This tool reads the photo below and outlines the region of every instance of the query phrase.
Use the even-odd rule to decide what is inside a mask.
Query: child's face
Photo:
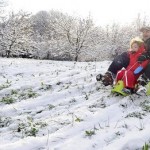
[[[133,52],[137,52],[139,48],[139,45],[137,43],[133,43],[131,47],[131,48]]]

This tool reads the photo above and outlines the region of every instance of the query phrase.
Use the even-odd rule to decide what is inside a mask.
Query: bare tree
[[[86,19],[76,18],[75,18],[68,16],[63,16],[58,20],[56,22],[57,26],[58,27],[56,28],[60,30],[58,32],[62,34],[66,39],[70,47],[71,53],[75,55],[75,61],[78,61],[79,54],[80,54],[84,47],[87,47],[86,42],[87,42],[87,38],[93,25],[92,19],[90,17]]]
[[[34,39],[43,42],[41,41],[49,40],[50,38],[50,27],[49,29],[50,23],[50,16],[48,12],[44,11],[41,11],[39,12],[30,18],[32,26],[34,33],[35,38]]]
[[[2,23],[1,26],[1,40],[0,44],[3,48],[2,50],[6,52],[6,56],[9,57],[10,57],[11,52],[14,55],[19,55],[16,53],[27,53],[27,45],[29,45],[29,43],[27,44],[25,43],[29,42],[30,38],[29,37],[32,33],[31,26],[30,28],[30,23],[28,17],[29,19],[29,14],[27,14],[23,12],[19,12],[18,14],[11,13],[8,20]]]
[[[139,32],[139,29],[143,26],[144,26],[148,24],[148,20],[146,16],[141,17],[143,16],[139,13],[138,12],[137,19],[136,17],[133,23],[134,28],[135,27],[137,32]]]
[[[5,17],[4,14],[5,7],[8,5],[8,1],[6,0],[0,0],[0,20],[1,22],[4,18]]]

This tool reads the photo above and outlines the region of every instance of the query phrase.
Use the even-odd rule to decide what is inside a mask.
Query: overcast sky
[[[69,14],[72,15],[84,17],[88,16],[89,14],[90,13],[95,23],[99,25],[108,24],[114,22],[125,23],[123,24],[128,23],[132,21],[132,20],[136,18],[138,13],[142,14],[142,16],[146,16],[149,17],[150,15],[150,0],[9,0],[9,5],[10,5],[9,9],[10,11],[14,10],[16,12],[22,9],[22,10],[30,12],[35,13],[41,10],[45,10],[47,11],[52,9],[61,11]]]

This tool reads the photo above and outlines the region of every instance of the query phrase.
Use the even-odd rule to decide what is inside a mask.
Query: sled
[[[146,86],[146,95],[149,96],[150,94],[150,82],[148,82],[148,84]]]
[[[124,84],[122,80],[119,80],[114,86],[112,90],[110,91],[113,93],[117,93],[124,96],[128,96],[128,94],[123,92],[122,89],[123,91],[124,85]]]

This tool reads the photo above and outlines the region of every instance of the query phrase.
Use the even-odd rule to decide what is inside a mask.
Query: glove
[[[146,54],[142,54],[144,55],[139,56],[137,60],[139,61],[137,62],[142,62],[146,60],[147,60]]]
[[[134,73],[135,75],[140,73],[143,69],[143,68],[144,67],[141,66],[137,67],[134,71]]]

